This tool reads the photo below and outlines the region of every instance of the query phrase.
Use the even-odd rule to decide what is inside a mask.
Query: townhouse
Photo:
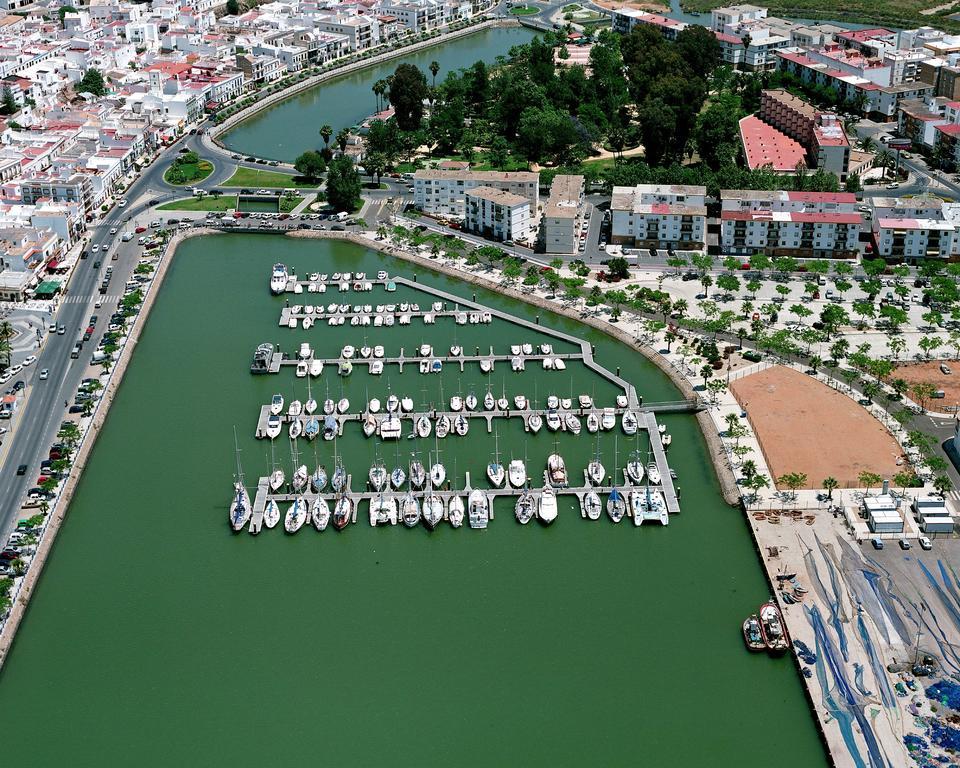
[[[466,210],[466,191],[482,186],[501,190],[525,198],[530,204],[530,211],[537,211],[539,196],[539,174],[530,172],[472,171],[451,170],[419,170],[413,175],[414,201],[417,208],[432,215],[464,218]]]
[[[624,245],[635,248],[693,250],[704,248],[706,229],[706,188],[702,186],[664,185],[638,185],[634,187],[613,187],[611,203],[611,243]]]
[[[920,196],[915,198],[874,198],[872,202],[873,212],[870,249],[874,255],[893,262],[916,263],[925,259],[939,259],[952,262],[960,259],[960,205],[946,202],[933,196]]]
[[[465,191],[465,215],[463,229],[497,241],[529,241],[531,234],[531,204],[527,198],[502,189],[489,186],[476,186]]]

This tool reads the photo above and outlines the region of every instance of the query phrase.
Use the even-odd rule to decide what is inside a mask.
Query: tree
[[[945,475],[940,475],[934,479],[934,487],[941,496],[945,495],[952,487],[952,481]]]
[[[324,147],[327,152],[329,152],[329,146],[330,140],[333,134],[332,126],[328,124],[323,124],[320,129],[319,132],[324,142]]]
[[[313,150],[309,150],[299,155],[295,162],[294,167],[298,173],[307,179],[312,180],[318,180],[322,175],[326,168],[326,161],[321,153]]]
[[[435,88],[436,84],[436,77],[440,69],[440,64],[435,60],[430,63],[429,67],[432,77],[432,84]]]
[[[922,336],[918,342],[918,345],[925,355],[929,360],[933,352],[943,344],[943,340],[939,337],[935,336]]]
[[[80,81],[77,83],[76,90],[81,93],[87,92],[99,97],[105,95],[107,91],[103,76],[96,68],[89,68],[84,74]]]
[[[327,197],[330,204],[333,208],[343,211],[352,211],[359,200],[361,188],[360,177],[351,159],[345,156],[339,156],[330,163],[327,179]]]
[[[737,155],[739,140],[739,119],[741,114],[739,98],[730,94],[720,94],[698,118],[695,138],[698,154],[710,169],[717,170],[733,163]]]
[[[758,469],[755,461],[751,459],[743,462],[741,466],[741,471],[748,482],[751,478],[757,474]]]
[[[839,487],[839,483],[836,478],[829,476],[823,480],[822,483],[823,488],[828,492],[828,499],[832,500],[832,495],[833,491]]]
[[[732,274],[722,274],[717,277],[716,282],[717,287],[729,294],[732,294],[739,290],[740,282],[739,278]]]
[[[235,16],[240,14],[240,8],[238,0],[227,0],[226,7],[226,11],[228,15]]]
[[[790,490],[794,498],[797,490],[805,485],[807,481],[807,474],[798,472],[791,472],[780,476],[777,480],[777,484],[785,486]]]
[[[933,397],[937,390],[937,386],[931,382],[917,382],[912,385],[910,389],[912,395],[920,407],[925,410],[927,402]]]
[[[394,109],[398,127],[402,130],[409,131],[417,130],[421,125],[423,114],[423,102],[429,94],[425,76],[416,65],[404,63],[397,66],[389,86],[389,99]]]
[[[382,174],[386,171],[389,164],[389,160],[385,154],[381,152],[370,152],[365,155],[363,162],[367,173],[375,177],[375,183],[379,186]]]
[[[18,108],[12,91],[9,86],[5,84],[2,89],[2,96],[0,96],[0,112],[4,115],[11,115],[17,112]]]
[[[348,128],[343,128],[336,134],[336,141],[341,153],[345,153],[348,142],[349,142],[350,132]]]
[[[622,257],[615,257],[605,262],[609,277],[619,279],[629,279],[630,275],[629,270],[629,265],[626,259]]]

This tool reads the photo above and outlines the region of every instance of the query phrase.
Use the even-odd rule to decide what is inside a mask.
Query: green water
[[[292,163],[305,150],[322,148],[323,142],[318,131],[323,124],[331,125],[334,133],[357,124],[375,112],[377,104],[372,88],[373,84],[393,73],[399,64],[404,62],[418,65],[430,80],[429,65],[433,60],[439,62],[438,84],[450,71],[469,67],[480,59],[492,64],[498,55],[507,55],[511,47],[528,42],[535,36],[535,31],[521,27],[485,29],[460,39],[430,47],[393,60],[339,77],[276,104],[244,122],[221,137],[224,144],[235,152]]]
[[[280,329],[276,323],[284,300],[266,290],[270,267],[276,259],[306,270],[413,273],[408,265],[350,244],[227,235],[190,240],[179,248],[0,680],[0,729],[5,765],[323,765],[743,766],[775,744],[777,766],[822,766],[826,761],[791,661],[746,653],[739,624],[768,594],[742,515],[723,504],[694,418],[668,417],[684,510],[667,528],[584,521],[565,503],[553,527],[518,526],[505,502],[487,530],[369,528],[364,504],[357,525],[338,532],[230,534],[227,523],[236,424],[248,482],[267,469],[267,445],[252,438],[258,409],[275,390],[302,397],[305,384],[288,369],[278,376],[251,377],[247,369],[255,344],[269,339],[290,350],[303,339],[333,357],[344,343],[363,344],[362,328]],[[506,323],[460,327],[447,318],[436,325],[367,329],[367,341],[392,351],[428,340],[440,351],[455,341],[466,346],[534,342],[534,335]],[[666,378],[638,354],[570,320],[545,315],[542,324],[583,335],[596,345],[598,362],[621,369],[648,401],[677,397]],[[606,405],[614,390],[573,365],[565,373],[493,371],[491,384],[508,392],[591,391]],[[343,388],[352,401],[392,391],[438,399],[441,378],[394,370],[379,380],[356,371]],[[440,441],[446,467],[480,478],[495,441],[474,423],[467,438]],[[502,453],[526,456],[538,472],[553,444],[547,431],[526,440],[519,421],[499,430]],[[338,443],[349,470],[363,477],[376,447],[353,424]],[[587,433],[558,441],[572,473],[583,468],[595,446]],[[444,394],[485,385],[479,370],[443,375]],[[478,300],[532,319],[537,310],[480,290]],[[419,280],[469,297],[473,288],[421,271]],[[314,396],[340,395],[341,380],[325,369]],[[608,469],[613,465],[612,434],[601,446]],[[332,445],[319,444],[320,459],[332,464]],[[400,441],[404,453],[422,441]],[[375,291],[359,301],[378,304]]]
[[[238,210],[255,212],[275,212],[279,211],[279,198],[275,198],[271,200],[263,199],[258,199],[254,200],[246,199],[238,201]]]

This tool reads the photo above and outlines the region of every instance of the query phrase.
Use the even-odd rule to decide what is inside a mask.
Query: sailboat
[[[306,466],[298,463],[298,459],[295,442],[291,440],[291,455],[293,460],[294,470],[291,482],[294,491],[299,493],[305,489],[309,479],[309,475]]]
[[[591,490],[585,495],[584,502],[584,508],[588,518],[589,519],[594,521],[599,519],[601,514],[602,508],[601,502],[599,496],[596,492]]]
[[[405,481],[406,477],[406,472],[400,464],[399,457],[399,451],[397,451],[397,455],[395,468],[391,471],[390,480],[391,484],[395,490],[399,490]]]
[[[589,462],[587,469],[588,478],[593,485],[598,486],[602,485],[604,479],[606,474],[606,470],[600,460],[598,455]]]
[[[433,492],[432,488],[428,483],[427,494],[423,506],[423,520],[425,525],[432,531],[443,518],[443,503],[439,496]]]
[[[488,478],[495,488],[499,488],[503,486],[505,479],[505,472],[500,459],[498,441],[498,432],[495,435],[495,451],[494,460],[488,464],[486,470]]]
[[[304,404],[304,412],[311,416],[316,410],[318,405],[316,400],[312,397],[311,388],[309,380],[308,381],[308,398]]]
[[[317,531],[322,531],[326,529],[331,519],[331,511],[327,502],[323,497],[318,495],[314,500],[311,509],[311,519],[313,524]]]
[[[631,456],[626,467],[626,475],[631,484],[638,485],[642,482],[645,472],[644,466],[639,454],[639,451],[635,451]]]
[[[311,486],[316,493],[322,492],[328,481],[327,473],[323,465],[318,464],[317,468],[311,477]]]
[[[440,459],[440,453],[437,439],[435,437],[435,442],[436,460],[431,464],[430,471],[430,481],[433,487],[441,489],[446,479],[446,470]]]
[[[400,513],[403,524],[409,528],[415,527],[419,523],[420,517],[420,508],[419,503],[410,490],[401,500],[400,509]]]
[[[298,496],[290,506],[287,511],[284,522],[285,531],[292,534],[300,530],[307,518],[307,504],[306,500]]]
[[[615,435],[615,454],[614,467],[612,481],[613,487],[608,497],[606,505],[607,513],[611,520],[616,523],[620,522],[625,514],[626,510],[626,502],[622,495],[616,486],[617,472],[618,450],[617,439]]]
[[[280,517],[280,510],[278,505],[275,500],[271,499],[266,503],[263,515],[263,523],[268,529],[272,529],[279,523]]]
[[[237,442],[236,429],[234,428],[236,458],[237,462],[237,470],[234,485],[234,494],[229,509],[229,521],[234,532],[238,532],[247,525],[252,515],[252,506],[244,482],[242,468],[240,461],[240,450]]]
[[[525,525],[532,519],[536,512],[536,502],[529,490],[525,490],[518,498],[515,507],[515,515],[517,520],[520,524]]]
[[[378,457],[371,466],[368,475],[369,482],[372,488],[376,491],[381,491],[384,487],[387,481],[387,471],[383,462]]]
[[[566,487],[568,483],[567,473],[563,459],[558,453],[555,452],[548,457],[547,466],[548,481],[553,488]]]
[[[285,481],[285,475],[282,469],[279,468],[276,463],[274,457],[273,443],[271,441],[271,472],[269,476],[268,482],[270,490],[274,492],[278,491]]]
[[[426,472],[423,465],[419,459],[414,455],[409,467],[409,477],[411,486],[418,489],[423,487],[426,481]]]
[[[335,529],[339,531],[343,530],[351,521],[353,506],[352,500],[348,495],[344,494],[337,499],[332,517],[332,521]]]
[[[448,520],[453,528],[460,528],[463,523],[465,515],[465,509],[463,500],[458,494],[450,497],[448,505]]]
[[[638,426],[638,420],[636,415],[631,411],[624,411],[621,422],[624,433],[628,435],[632,435],[636,434]]]

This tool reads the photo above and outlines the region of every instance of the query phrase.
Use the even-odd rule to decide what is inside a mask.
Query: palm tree
[[[433,80],[432,84],[435,88],[436,77],[440,69],[440,64],[435,60],[430,63],[429,67],[429,71],[431,72]]]
[[[831,476],[829,476],[823,480],[822,483],[823,488],[828,491],[828,499],[832,500],[832,494],[835,489],[840,485],[837,479]]]
[[[0,355],[3,361],[3,367],[6,368],[10,366],[12,349],[10,341],[15,336],[15,331],[12,325],[9,321],[3,321],[0,325]]]
[[[866,136],[860,140],[861,148],[864,152],[871,152],[875,146],[875,142],[871,136]]]
[[[894,161],[892,154],[888,149],[882,149],[875,155],[874,164],[884,169],[883,177],[885,178],[887,174],[887,170],[893,165]]]
[[[387,88],[386,80],[380,79],[373,84],[372,89],[376,97],[376,111],[378,114],[381,110],[381,99],[386,92]]]
[[[336,140],[338,146],[339,146],[341,153],[345,152],[346,148],[349,138],[349,131],[347,128],[343,128],[337,133]]]
[[[325,149],[329,150],[329,143],[331,138],[333,134],[333,129],[329,124],[325,124],[321,126],[319,133],[324,141]]]

